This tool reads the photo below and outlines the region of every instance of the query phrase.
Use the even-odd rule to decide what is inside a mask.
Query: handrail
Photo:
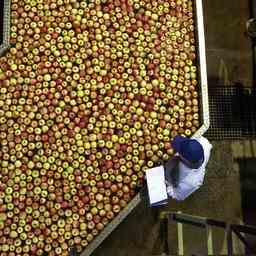
[[[256,254],[256,249],[252,246],[250,244],[246,239],[245,237],[241,235],[241,233],[253,235],[256,235],[256,228],[252,226],[247,225],[243,225],[233,224],[227,222],[205,217],[197,216],[188,214],[173,212],[165,211],[160,214],[160,219],[166,222],[166,221],[170,220],[174,221],[178,223],[182,223],[195,226],[202,228],[208,228],[209,226],[213,226],[221,228],[226,229],[227,233],[227,247],[228,255],[231,256],[233,255],[233,249],[232,232],[234,232],[238,238],[244,245],[247,250],[251,253]],[[169,251],[169,249],[167,245],[167,250],[164,252]],[[166,245],[166,240],[165,243]]]

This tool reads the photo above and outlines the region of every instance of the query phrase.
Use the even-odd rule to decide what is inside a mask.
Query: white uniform
[[[197,169],[192,169],[183,164],[180,160],[179,165],[179,179],[178,186],[176,187],[171,186],[173,185],[168,184],[167,188],[167,192],[169,196],[179,201],[181,201],[188,197],[190,195],[200,187],[203,183],[204,178],[205,174],[205,168],[209,160],[210,154],[212,147],[212,146],[209,141],[205,138],[203,137],[199,137],[201,138],[194,138],[202,145],[204,152],[204,161],[201,167]]]

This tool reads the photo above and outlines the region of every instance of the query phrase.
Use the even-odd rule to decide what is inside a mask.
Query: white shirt
[[[209,160],[210,154],[212,147],[212,146],[209,141],[205,138],[204,137],[196,138],[196,140],[202,145],[204,152],[204,161],[201,167],[197,169],[192,169],[183,164],[180,160],[179,165],[179,182],[177,187],[176,188],[171,185],[170,184],[167,188],[167,192],[169,196],[179,201],[182,201],[198,189],[203,183],[204,178],[205,174],[205,168]]]

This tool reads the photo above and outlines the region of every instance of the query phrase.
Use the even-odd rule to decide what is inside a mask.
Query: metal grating
[[[217,140],[228,139],[236,139],[251,138],[256,137],[256,89],[250,88],[246,88],[241,86],[225,87],[216,87],[214,88],[209,86],[209,108],[211,123],[210,127],[206,134],[208,138]]]
[[[4,43],[3,42],[3,25],[4,9],[4,1],[0,1],[0,44]]]

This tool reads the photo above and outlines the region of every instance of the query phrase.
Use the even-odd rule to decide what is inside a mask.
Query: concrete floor
[[[252,62],[251,43],[246,34],[246,22],[249,17],[249,7],[247,1],[235,0],[233,1],[213,0],[204,1],[204,9],[206,33],[207,63],[209,86],[224,85],[230,85],[236,83],[241,83],[245,86],[252,86]],[[237,151],[234,147],[231,141],[216,142],[211,142],[214,146],[211,159],[209,163],[204,186],[183,203],[178,203],[174,201],[170,201],[167,209],[173,211],[180,211],[201,216],[217,218],[223,220],[234,222],[241,222],[242,218],[240,189],[239,170],[235,164],[234,166],[233,155]],[[93,256],[106,256],[110,255],[121,256],[131,256],[156,255],[161,253],[163,249],[159,232],[160,224],[157,216],[157,212],[147,207],[145,202],[141,202],[140,204],[94,252]],[[184,254],[201,253],[206,254],[206,241],[205,234],[202,230],[186,227],[184,229],[185,249]],[[214,230],[214,253],[217,255],[225,254],[225,246],[223,245],[224,233],[219,230]],[[169,239],[169,244],[172,255],[177,255],[177,244],[176,227],[172,223],[169,227],[170,232]],[[238,245],[236,253],[241,253],[240,245]]]
[[[228,0],[224,1],[220,0],[204,0],[204,9],[206,38],[208,81],[210,86],[219,85],[232,85],[236,83],[241,83],[245,86],[252,86],[252,59],[251,42],[246,33],[246,22],[249,18],[249,0],[233,0],[235,1]]]

